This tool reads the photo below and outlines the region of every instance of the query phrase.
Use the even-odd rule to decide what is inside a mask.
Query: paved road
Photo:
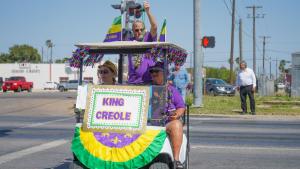
[[[75,100],[75,92],[60,93],[60,92],[25,93],[0,93],[0,169],[47,169],[51,168],[60,169],[67,168],[72,159],[72,155],[70,151],[70,142],[72,138],[75,121],[72,108]],[[300,121],[291,119],[279,120],[270,120],[227,118],[202,118],[191,118],[191,164],[190,168],[195,169],[278,169],[286,168],[293,169],[299,168],[300,164]]]
[[[236,119],[220,118],[203,118],[199,120],[192,120],[191,125],[191,168],[204,169],[281,169],[285,168],[294,169],[299,169],[300,163],[300,121],[291,119],[279,120]]]
[[[70,141],[73,135],[73,131],[75,123],[74,114],[72,110],[75,98],[75,92],[67,92],[63,93],[57,92],[51,92],[47,93],[43,92],[37,93],[36,92],[32,93],[23,92],[21,93],[0,93],[0,100],[0,166],[1,169],[35,169],[58,168],[65,168],[72,159],[72,155],[70,151]]]

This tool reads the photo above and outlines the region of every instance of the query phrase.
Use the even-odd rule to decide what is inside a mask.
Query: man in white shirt
[[[256,87],[256,78],[254,73],[252,69],[248,68],[247,69],[247,64],[245,61],[241,61],[240,65],[240,69],[237,75],[236,81],[237,89],[240,93],[241,102],[242,114],[248,113],[247,112],[247,105],[246,100],[248,94],[250,101],[250,107],[252,115],[255,115],[255,105],[254,94]]]

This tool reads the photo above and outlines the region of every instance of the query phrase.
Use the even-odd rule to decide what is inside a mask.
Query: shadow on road
[[[10,135],[8,133],[13,131],[11,130],[5,129],[1,129],[0,132],[0,137],[4,137]]]
[[[62,163],[57,166],[49,168],[44,168],[47,169],[69,169],[69,167],[72,163],[73,159],[65,159]]]

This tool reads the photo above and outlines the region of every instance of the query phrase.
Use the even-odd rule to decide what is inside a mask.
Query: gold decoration
[[[111,140],[112,143],[117,144],[122,141],[117,138],[119,137],[115,137],[115,138]]]

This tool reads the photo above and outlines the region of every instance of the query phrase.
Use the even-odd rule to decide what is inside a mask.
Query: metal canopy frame
[[[187,54],[186,50],[175,44],[167,42],[147,42],[127,41],[116,41],[114,42],[93,43],[79,43],[75,45],[76,47],[81,48],[88,47],[90,53],[112,54],[130,54],[143,53],[147,51],[148,50],[155,48],[172,48],[180,51]]]
[[[114,41],[116,42],[112,42],[90,43],[79,43],[74,45],[79,48],[84,48],[88,47],[89,49],[89,53],[92,54],[119,54],[118,69],[118,83],[122,84],[123,80],[122,78],[123,72],[122,67],[124,58],[124,54],[138,54],[145,53],[150,50],[154,48],[163,48],[164,62],[164,63],[167,63],[167,49],[170,48],[180,51],[187,54],[186,50],[175,44],[167,42],[147,42],[127,41]],[[80,68],[80,76],[79,83],[81,86],[82,82],[82,66],[83,66],[81,63]],[[164,66],[167,71],[168,68],[167,64],[164,65]],[[167,73],[165,71],[165,79]],[[82,63],[82,59],[81,62]]]

